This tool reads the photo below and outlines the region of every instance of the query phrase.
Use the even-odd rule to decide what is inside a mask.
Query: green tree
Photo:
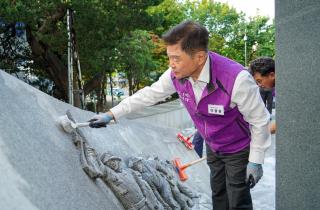
[[[186,19],[191,19],[199,22],[208,28],[210,34],[209,49],[235,60],[243,64],[245,60],[244,54],[245,44],[244,39],[245,31],[248,38],[246,42],[247,46],[247,61],[251,60],[258,56],[274,56],[274,23],[270,23],[269,18],[261,16],[254,17],[247,20],[243,13],[237,13],[235,9],[225,4],[208,0],[194,1],[188,0],[184,1],[176,0],[98,0],[94,1],[88,0],[44,0],[40,1],[26,0],[1,0],[0,5],[0,68],[21,70],[15,67],[25,65],[23,69],[42,78],[51,80],[54,84],[54,96],[63,100],[67,99],[67,46],[66,13],[68,7],[75,11],[74,31],[76,35],[76,48],[79,53],[85,83],[84,88],[85,94],[93,93],[98,97],[101,111],[103,104],[103,91],[106,84],[106,75],[110,75],[115,71],[125,71],[131,84],[131,93],[154,80],[167,69],[168,65],[165,46],[159,37],[171,27]],[[17,43],[13,33],[17,21],[26,23],[26,32],[29,48],[23,48]],[[138,46],[144,40],[150,41],[150,36],[155,48],[148,44],[139,50]],[[7,22],[4,28],[2,22]],[[143,31],[148,31],[148,36]],[[26,62],[16,62],[21,60]]]
[[[257,16],[252,18],[251,18],[247,24],[248,40],[248,45],[252,48],[248,51],[250,52],[248,56],[249,60],[252,60],[260,56],[265,56],[274,57],[275,55],[275,31],[274,22],[270,24],[267,22],[271,22],[270,21],[268,17],[261,16]]]
[[[154,71],[153,71],[151,76],[150,81],[156,81],[161,75],[164,71],[168,69],[168,61],[166,51],[166,47],[164,43],[161,39],[162,34],[164,33],[172,27],[178,24],[187,18],[186,9],[185,5],[180,2],[176,0],[165,0],[158,5],[149,7],[147,10],[148,14],[159,21],[156,27],[152,30],[153,34],[152,35],[152,39],[156,47],[153,53],[154,59],[157,63],[158,68]]]
[[[274,24],[268,24],[269,18],[267,17],[259,16],[251,18],[247,21],[244,13],[239,13],[227,4],[206,0],[201,1],[186,1],[185,4],[186,11],[188,18],[192,19],[206,26],[210,34],[209,45],[209,49],[242,63],[244,66],[245,60],[245,41],[244,43],[245,30],[247,37],[247,59],[251,60],[258,56],[274,56]],[[257,46],[256,50],[252,47]]]
[[[145,10],[150,6],[157,5],[161,0],[135,0],[130,1],[122,0],[96,0],[98,1],[84,0],[80,1],[74,0],[46,0],[42,1],[24,0],[4,0],[0,2],[0,16],[8,23],[13,24],[18,21],[24,22],[26,25],[27,41],[31,50],[31,57],[34,62],[31,67],[36,75],[40,72],[44,77],[53,81],[55,85],[55,90],[54,95],[59,99],[67,100],[67,46],[66,13],[68,7],[75,11],[75,20],[73,29],[76,33],[77,47],[80,56],[83,73],[83,78],[85,81],[84,90],[86,94],[99,87],[104,80],[104,76],[107,71],[112,71],[112,66],[108,64],[112,49],[114,49],[120,39],[131,31],[137,29],[150,29],[154,27],[154,22],[159,20],[150,16]]]
[[[159,21],[155,28],[154,27],[152,31],[159,36],[160,36],[166,31],[170,28],[187,18],[186,10],[185,5],[180,2],[176,0],[164,0],[163,2],[158,5],[149,7],[147,10],[148,14],[155,19]]]
[[[128,80],[129,86],[129,95],[131,95],[139,89],[141,88],[140,84],[148,80],[150,73],[157,67],[156,63],[153,59],[153,52],[155,45],[153,44],[151,36],[145,31],[139,30],[135,30],[128,35],[124,37],[120,40],[120,44],[117,47],[118,53],[118,57],[117,62],[121,70],[125,72]]]
[[[225,56],[229,57],[238,61],[242,61],[241,57],[239,57],[239,46],[236,48],[233,47],[233,42],[241,36],[239,27],[244,20],[244,15],[237,13],[235,9],[226,5],[228,4],[217,2],[204,0],[202,1],[186,1],[186,6],[188,9],[188,14],[189,18],[194,20],[200,23],[205,26],[208,30],[210,34],[209,43],[209,49],[214,51]]]

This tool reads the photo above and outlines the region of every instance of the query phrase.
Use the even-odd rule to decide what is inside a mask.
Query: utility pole
[[[247,66],[247,29],[245,28],[244,42],[245,44],[244,52],[245,62],[244,63],[246,68]]]
[[[74,19],[74,15],[75,11],[69,8],[67,10],[67,20],[68,42],[68,90],[69,102],[70,104],[78,107],[79,105],[83,110],[85,107],[85,100],[83,88],[83,82],[81,72],[80,61],[76,43],[76,36],[75,31],[73,27]],[[77,72],[74,72],[74,61],[76,68]],[[75,80],[74,76],[76,76]]]
[[[71,26],[71,12],[72,12],[70,8],[68,8],[67,11],[67,23],[68,41],[68,94],[69,104],[74,105],[73,96],[73,56],[72,43]]]
[[[80,60],[78,52],[77,44],[76,39],[76,33],[73,27],[74,19],[74,14],[77,12],[73,10],[72,9],[71,18],[71,23],[72,23],[71,27],[71,31],[72,45],[73,59],[75,60],[76,64],[77,74],[76,72],[77,78],[77,89],[72,93],[76,94],[78,100],[79,98],[80,100],[80,105],[82,109],[85,109],[85,96],[83,87],[84,85],[82,78],[81,68],[80,64]]]

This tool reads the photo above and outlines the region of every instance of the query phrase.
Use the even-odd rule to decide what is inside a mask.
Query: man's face
[[[136,163],[135,163],[133,167],[133,169],[140,172],[140,173],[143,172],[143,165],[141,161],[140,161]]]
[[[110,168],[117,172],[121,172],[122,171],[120,165],[120,161],[116,160],[108,160],[106,163]]]
[[[254,78],[257,83],[259,87],[266,89],[271,89],[275,87],[275,74],[276,73],[272,72],[264,76],[262,76],[259,72],[255,72],[254,74]]]
[[[196,52],[192,57],[181,49],[180,43],[177,44],[173,45],[168,45],[167,48],[167,55],[169,59],[169,65],[171,68],[176,78],[179,79],[187,77],[192,77],[196,79],[197,79],[201,71],[205,61],[206,57],[206,53],[204,51]]]

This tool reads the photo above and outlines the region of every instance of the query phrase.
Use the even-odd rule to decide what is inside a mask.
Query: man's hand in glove
[[[106,127],[106,126],[113,118],[113,116],[111,112],[109,112],[105,113],[96,115],[93,116],[92,119],[89,120],[90,124],[88,125],[92,128],[97,128]]]
[[[263,169],[261,164],[260,164],[249,162],[247,166],[246,175],[246,183],[249,184],[250,188],[252,188],[256,185],[263,175]]]

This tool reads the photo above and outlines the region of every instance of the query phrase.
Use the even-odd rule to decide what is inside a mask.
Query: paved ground
[[[267,150],[264,166],[263,164],[264,175],[257,185],[253,188],[251,192],[253,200],[254,208],[256,210],[274,210],[275,208],[275,144],[276,138],[275,140],[275,135],[273,135],[272,140],[272,144],[268,151]]]
[[[252,196],[254,204],[255,210],[274,210],[275,208],[275,175],[276,153],[276,135],[272,135],[272,144],[271,146],[266,153],[265,162],[263,166],[264,174],[263,178],[261,180],[257,185],[252,191]],[[272,119],[274,122],[276,113],[275,109],[273,109],[272,114]]]

